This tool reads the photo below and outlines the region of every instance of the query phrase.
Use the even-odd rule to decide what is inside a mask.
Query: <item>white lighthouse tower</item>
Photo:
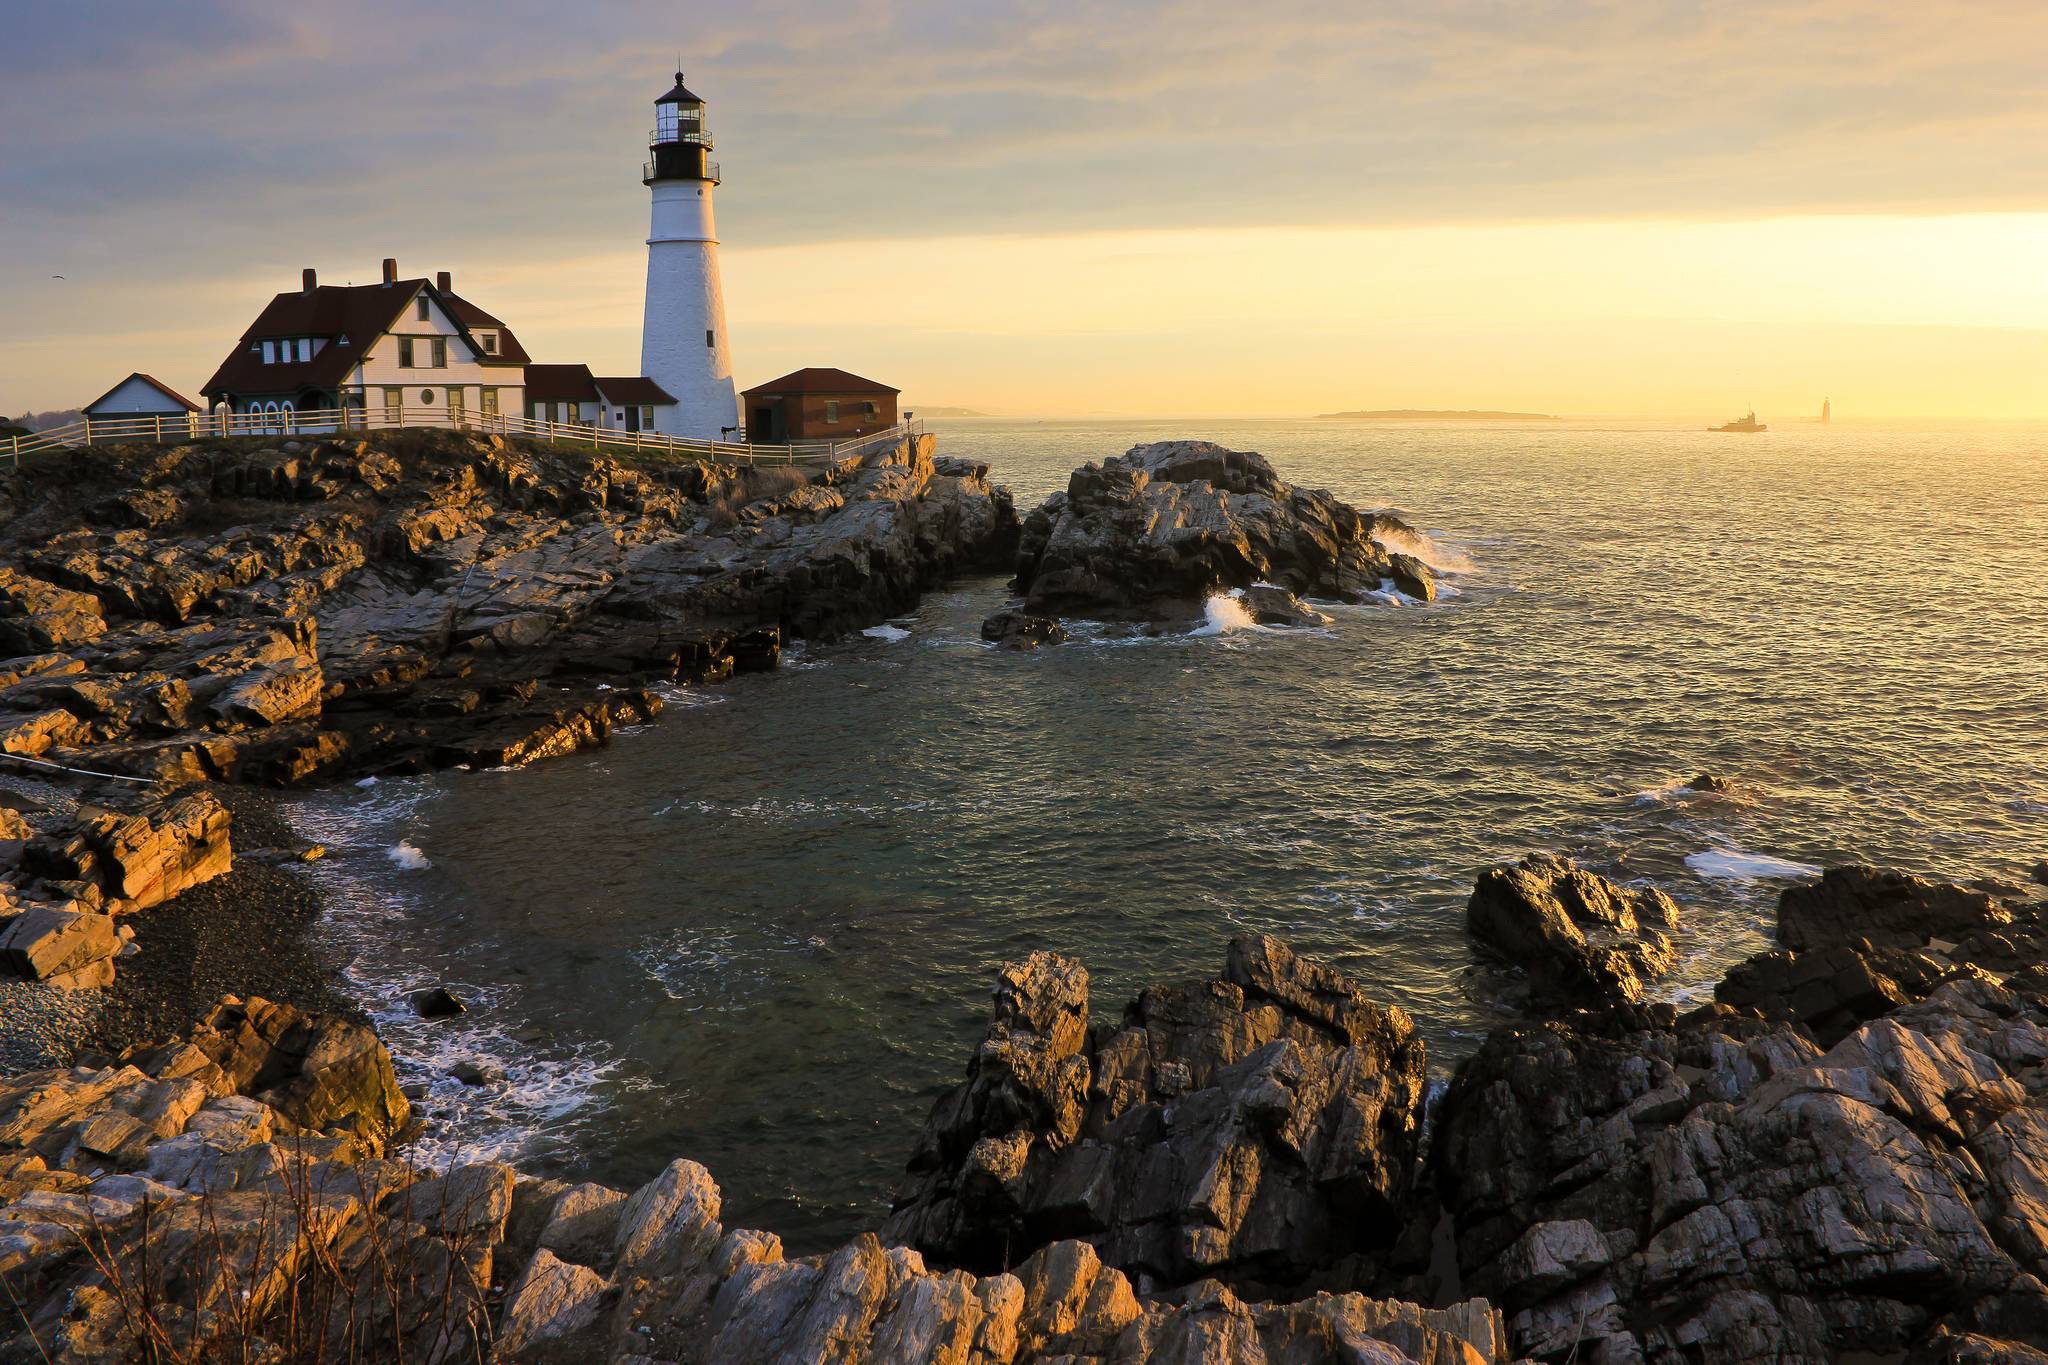
[[[679,70],[674,87],[656,101],[656,122],[642,179],[653,194],[640,373],[656,382],[676,400],[674,408],[657,408],[656,429],[670,435],[713,440],[738,440],[739,417],[725,317],[713,208],[713,189],[720,180],[718,165],[708,158],[714,144],[705,124],[703,101],[686,88]]]

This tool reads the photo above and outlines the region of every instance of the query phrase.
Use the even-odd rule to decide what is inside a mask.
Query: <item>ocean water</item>
[[[2022,881],[2048,843],[2048,428],[1792,424],[1754,438],[1653,423],[1482,426],[1249,422],[957,422],[941,426],[941,451],[986,459],[1028,508],[1081,464],[1149,439],[1199,435],[1267,454],[1288,479],[1409,515],[1456,592],[1432,605],[1331,606],[1328,630],[1263,631],[1221,602],[1194,633],[1139,641],[1087,630],[1065,647],[1018,655],[983,647],[976,628],[1007,596],[999,578],[953,584],[885,628],[796,651],[782,671],[673,697],[665,718],[598,751],[516,772],[451,773],[314,792],[293,803],[300,829],[325,843],[331,932],[411,1079],[430,1083],[427,1158],[499,1154],[535,1171],[634,1184],[680,1154],[705,1162],[725,1188],[727,1221],[777,1230],[797,1251],[821,1248],[879,1220],[931,1100],[958,1079],[982,1028],[993,970],[1038,947],[1080,955],[1091,969],[1097,1017],[1113,1017],[1143,983],[1213,973],[1233,932],[1267,931],[1351,969],[1375,996],[1409,1008],[1445,1073],[1497,1017],[1462,930],[1462,904],[1478,871],[1542,848],[1669,889],[1686,912],[1673,1000],[1704,999],[1722,968],[1766,943],[1778,890],[1821,864],[1868,859],[1953,878]],[[447,1024],[412,1019],[404,993],[445,981],[476,1008]],[[463,1088],[444,1069],[459,1057],[491,1059],[503,1081]],[[1696,796],[1682,782],[1703,769],[1735,780],[1732,796]]]

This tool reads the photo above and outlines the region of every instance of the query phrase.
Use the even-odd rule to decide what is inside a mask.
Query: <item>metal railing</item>
[[[16,469],[24,456],[105,443],[173,443],[236,436],[297,437],[411,428],[453,429],[695,460],[756,465],[836,462],[857,457],[923,433],[922,423],[906,422],[883,430],[838,441],[795,442],[776,445],[701,440],[599,426],[591,423],[548,421],[501,413],[451,411],[445,407],[378,407],[118,418],[87,418],[61,427],[0,440],[0,454]]]
[[[702,176],[673,177],[683,179],[703,179],[715,184],[722,184],[720,167],[718,162],[706,160],[703,164],[703,172]],[[656,177],[656,161],[652,157],[643,162],[642,184],[653,181]]]

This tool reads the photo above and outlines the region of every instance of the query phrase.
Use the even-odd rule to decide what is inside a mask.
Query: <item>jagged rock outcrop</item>
[[[1679,907],[1657,888],[1628,889],[1552,853],[1530,854],[1514,867],[1494,868],[1480,875],[1467,904],[1467,929],[1476,942],[1525,973],[1532,1001],[1539,1006],[1576,1007],[1643,1000],[1645,985],[1668,972],[1676,960],[1670,932],[1678,927]]]
[[[1389,532],[1412,533],[1389,512],[1358,512],[1325,492],[1298,489],[1281,480],[1264,457],[1199,441],[1172,441],[1134,447],[1126,455],[1076,469],[1065,492],[1055,494],[1026,518],[1019,543],[1015,585],[1030,611],[1042,614],[1142,615],[1165,610],[1195,610],[1211,594],[1269,581],[1293,593],[1356,601],[1397,579],[1396,558],[1378,539]],[[1426,569],[1414,569],[1410,580],[1432,584]]]
[[[1902,1352],[1940,1326],[2041,1341],[2048,1328],[2048,1208],[2039,1200],[2048,1132],[2034,1133],[2048,1093],[2048,1006],[1979,977],[1956,981],[1855,1031],[1825,1052],[1799,1030],[1710,1011],[1673,1026],[1603,1038],[1554,1026],[1497,1033],[1459,1073],[1444,1106],[1430,1168],[1454,1237],[1463,1288],[1501,1303],[1516,1350],[1543,1358],[1602,1360],[1835,1361],[1853,1351]]]
[[[651,458],[641,463],[568,447],[425,430],[353,438],[83,449],[69,464],[29,467],[16,487],[21,510],[0,523],[0,750],[170,781],[210,778],[278,782],[455,764],[516,765],[600,742],[661,709],[650,681],[706,682],[775,663],[785,635],[836,636],[908,609],[922,590],[952,573],[1011,564],[1018,528],[1006,491],[988,484],[986,465],[934,459],[929,436],[832,466],[742,469]]]
[[[1943,982],[1977,969],[2007,975],[2048,964],[2048,923],[2039,904],[1997,897],[1975,889],[1929,881],[1893,870],[1853,866],[1827,869],[1817,882],[1792,886],[1781,893],[1777,931],[1781,949],[1757,955],[1733,968],[1716,988],[1716,999],[1775,1018],[1798,1022],[1824,1044],[1832,1044],[1859,1025],[1929,995]]]
[[[1500,1303],[1515,1351],[1538,1358],[1613,1361],[1822,1362],[1865,1356],[1915,1361],[2030,1360],[2048,1344],[2048,1127],[2048,976],[2014,952],[2030,940],[2038,908],[1872,868],[1844,868],[1782,894],[1780,940],[1800,946],[1752,957],[1721,982],[1717,1004],[1681,1017],[1671,1007],[1618,1004],[1559,1023],[1499,1030],[1458,1070],[1440,1114],[1408,1251],[1433,1236],[1453,1244],[1459,1290]],[[1410,1281],[1416,1293],[1446,1282],[1440,1274]]]
[[[723,1226],[720,1191],[701,1165],[679,1159],[634,1193],[522,1176],[492,1161],[427,1173],[390,1158],[382,1146],[393,1115],[388,1060],[366,1028],[258,1002],[225,1001],[186,1038],[134,1054],[122,1065],[0,1080],[0,1273],[20,1307],[0,1323],[0,1365],[122,1365],[160,1359],[413,1359],[430,1362],[839,1362],[843,1365],[1058,1365],[1078,1361],[1220,1365],[1264,1359],[1296,1365],[1506,1365],[1501,1316],[1481,1300],[1436,1309],[1354,1293],[1319,1293],[1285,1302],[1250,1302],[1214,1279],[1151,1298],[1083,1241],[1058,1241],[992,1276],[929,1268],[919,1253],[864,1235],[828,1254],[789,1261],[774,1234]],[[1322,972],[1251,949],[1246,970],[1268,973],[1290,1008],[1333,1028],[1361,1025],[1369,1011]],[[1043,1008],[1019,999],[1019,1016],[1063,1048],[1085,1022],[1069,992],[1052,984]]]
[[[1421,1131],[1425,1049],[1404,1012],[1373,1003],[1345,976],[1266,937],[1233,940],[1222,979],[1151,988],[1118,1021],[1090,1026],[1086,971],[1072,960],[1041,952],[1001,973],[993,1019],[963,1084],[936,1104],[910,1162],[910,1179],[883,1234],[949,1265],[994,1274],[1060,1238],[1082,1237],[1147,1290],[1212,1278],[1248,1287],[1299,1285],[1372,1258],[1395,1240]]]

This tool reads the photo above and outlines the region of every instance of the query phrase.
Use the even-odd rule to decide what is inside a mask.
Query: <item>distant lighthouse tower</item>
[[[674,409],[657,408],[656,429],[666,434],[712,440],[737,440],[739,417],[722,293],[712,193],[720,178],[718,165],[708,158],[714,144],[705,126],[703,101],[687,89],[678,70],[674,87],[656,101],[656,123],[642,180],[653,192],[641,370],[677,400]]]

